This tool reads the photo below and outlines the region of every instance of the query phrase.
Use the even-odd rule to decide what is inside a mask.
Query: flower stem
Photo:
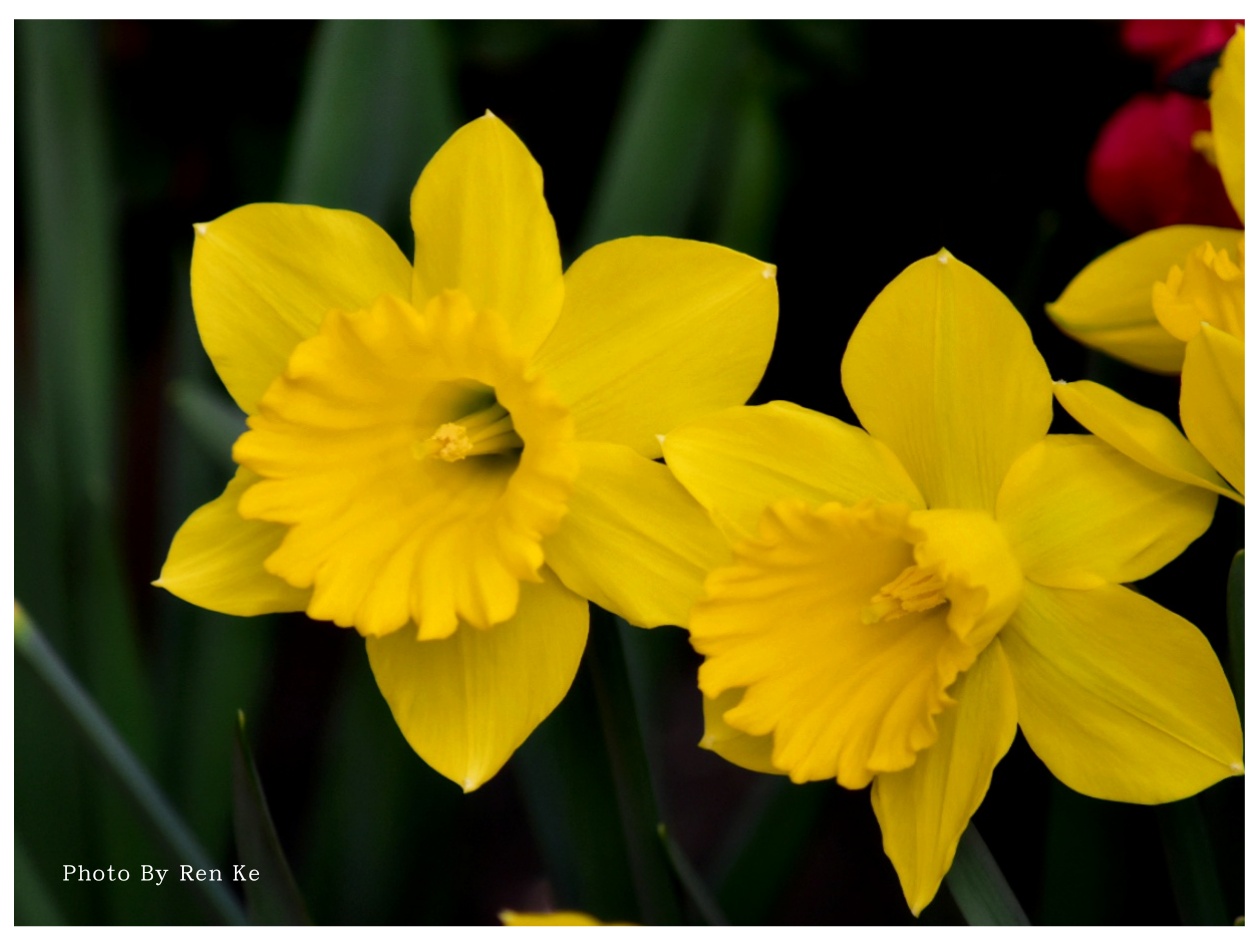
[[[731,924],[722,911],[720,905],[680,846],[669,833],[665,824],[661,823],[657,826],[657,831],[668,858],[681,884],[705,923],[711,926],[726,926]]]
[[[1029,925],[1028,919],[997,864],[973,823],[968,825],[961,838],[953,864],[945,879],[951,894],[969,925]]]
[[[196,869],[212,869],[209,857],[129,748],[91,697],[80,685],[23,609],[15,603],[15,647],[60,704],[80,734],[146,819],[158,838],[179,861]],[[219,883],[193,883],[192,889],[211,913],[226,924],[242,925],[248,922],[239,904]]]
[[[634,697],[619,629],[611,615],[593,607],[586,666],[592,681],[617,796],[621,824],[642,922],[655,925],[675,925],[681,922],[682,914],[668,858],[656,831],[660,820],[647,756],[643,746]]]

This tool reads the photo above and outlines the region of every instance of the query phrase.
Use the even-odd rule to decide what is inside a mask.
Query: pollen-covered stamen
[[[514,428],[511,414],[496,401],[487,407],[455,421],[441,424],[432,435],[413,446],[413,454],[419,459],[431,457],[454,463],[472,456],[511,452],[522,449],[524,444]]]
[[[935,571],[916,565],[911,565],[903,570],[897,578],[882,587],[871,599],[870,604],[861,610],[861,620],[867,625],[899,619],[910,614],[924,612],[947,602],[947,598],[942,594],[947,582]]]

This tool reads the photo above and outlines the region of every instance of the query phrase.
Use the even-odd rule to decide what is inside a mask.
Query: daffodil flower
[[[1180,417],[1189,444],[1168,420],[1088,380],[1057,386],[1055,393],[1063,407],[1087,428],[1136,461],[1182,482],[1200,486],[1242,503],[1245,492],[1244,433],[1244,232],[1216,227],[1174,226],[1150,231],[1113,249],[1086,267],[1047,310],[1056,323],[1073,338],[1151,372],[1181,373]],[[1244,31],[1241,27],[1225,49],[1212,82],[1210,149],[1239,220],[1244,219]]]
[[[712,572],[690,620],[692,645],[705,657],[698,683],[706,698],[706,746],[743,767],[788,775],[795,782],[831,779],[852,790],[873,784],[872,802],[909,906],[916,915],[931,901],[1017,727],[1054,774],[1073,789],[1100,798],[1150,804],[1183,798],[1243,770],[1241,729],[1234,699],[1213,649],[1193,625],[1123,585],[1163,567],[1207,528],[1216,495],[1154,474],[1091,435],[1047,435],[1052,412],[1051,380],[1024,321],[1002,294],[976,272],[944,252],[911,265],[878,296],[855,329],[842,362],[842,385],[865,430],[788,403],[732,408],[676,429],[664,440],[665,461],[732,541],[733,562]]]
[[[179,529],[157,584],[199,606],[239,616],[298,610],[362,633],[377,682],[409,744],[435,769],[470,791],[491,777],[568,691],[586,642],[589,599],[640,626],[684,623],[705,571],[726,551],[719,532],[661,464],[658,434],[712,410],[743,402],[761,378],[776,332],[777,296],[773,267],[716,245],[638,236],[595,246],[563,273],[555,226],[544,199],[541,170],[516,135],[490,114],[459,129],[428,164],[413,191],[414,267],[378,225],[356,213],[305,206],[251,204],[197,227],[192,267],[193,304],[202,341],[228,391],[250,419],[232,454],[240,468],[221,496],[195,512]]]

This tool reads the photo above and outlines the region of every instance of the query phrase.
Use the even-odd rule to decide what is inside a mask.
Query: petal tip
[[[207,235],[209,224],[207,223],[196,223],[192,224],[196,237],[202,237]]]
[[[936,257],[937,261],[943,265],[947,264],[955,259],[949,251],[942,247]]]
[[[777,272],[777,267],[772,264],[765,264],[762,270],[762,278],[769,280],[775,279]]]

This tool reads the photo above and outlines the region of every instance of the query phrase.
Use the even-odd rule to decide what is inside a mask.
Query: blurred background
[[[643,919],[618,825],[614,782],[587,675],[499,776],[470,796],[435,774],[407,748],[374,684],[358,635],[296,615],[242,620],[201,611],[151,587],[178,524],[228,480],[230,441],[242,426],[197,340],[188,293],[192,227],[248,202],[281,200],[355,209],[376,219],[411,253],[407,198],[422,167],[453,129],[490,108],[518,134],[540,162],[567,263],[594,243],[626,234],[660,234],[717,241],[777,264],[782,308],[777,346],[754,403],[784,398],[852,421],[837,372],[846,339],[872,298],[906,265],[943,247],[988,276],[1023,312],[1055,378],[1093,377],[1176,418],[1177,379],[1149,376],[1087,351],[1056,332],[1043,310],[1090,259],[1129,236],[1092,203],[1086,172],[1099,129],[1134,95],[1196,80],[1135,50],[1117,23],[533,22],[407,23],[18,23],[16,28],[15,577],[17,596],[138,756],[217,866],[240,862],[232,831],[232,751],[238,709],[244,710],[262,787],[311,919],[320,923],[494,923],[499,909],[579,908],[613,921]],[[802,924],[911,922],[865,793],[748,773],[694,746],[702,733],[694,657],[681,630],[635,631],[600,625],[623,643],[660,817],[680,851],[731,922]],[[975,822],[1034,923],[1230,921],[1243,911],[1243,781],[1234,778],[1189,801],[1156,809],[1092,801],[1061,787],[1018,737]],[[186,885],[138,883],[139,864],[175,865],[90,755],[40,681],[20,658],[15,669],[15,884],[17,922],[196,923],[216,920]],[[1210,533],[1139,589],[1200,626],[1226,661],[1226,573],[1243,539],[1241,509],[1222,501]],[[61,882],[65,864],[132,869],[130,883]],[[945,888],[920,922],[962,921]]]

